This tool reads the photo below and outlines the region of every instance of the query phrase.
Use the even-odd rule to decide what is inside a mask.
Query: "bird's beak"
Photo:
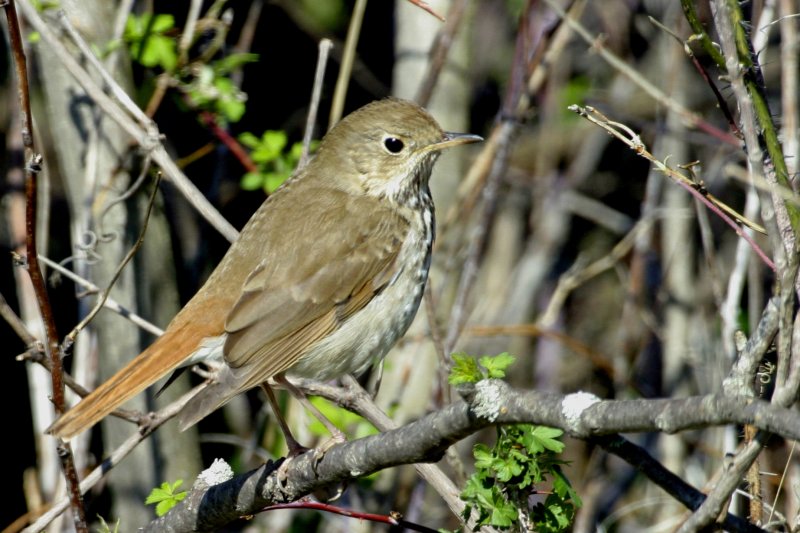
[[[439,142],[429,145],[428,149],[434,151],[438,151],[458,145],[480,142],[484,140],[481,136],[471,134],[463,133],[445,132],[443,140]]]

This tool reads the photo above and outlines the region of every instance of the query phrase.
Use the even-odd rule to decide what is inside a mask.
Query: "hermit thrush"
[[[315,157],[262,204],[204,285],[171,322],[163,336],[55,422],[47,431],[62,438],[73,437],[176,368],[222,353],[225,362],[215,381],[193,398],[181,414],[182,428],[193,424],[241,392],[286,375],[325,380],[351,373],[358,374],[383,357],[409,326],[417,310],[427,278],[434,235],[434,213],[428,183],[432,167],[442,149],[481,140],[477,135],[445,133],[433,118],[417,104],[397,99],[386,99],[369,104],[346,117],[325,136]]]

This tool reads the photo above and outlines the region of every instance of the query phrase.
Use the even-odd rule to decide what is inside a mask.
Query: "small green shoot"
[[[183,491],[177,492],[178,487],[182,486],[183,480],[178,480],[171,484],[167,482],[162,483],[160,487],[154,488],[148,496],[145,502],[146,505],[156,504],[156,515],[160,517],[164,515],[178,503],[186,497],[188,491]]]
[[[496,356],[482,356],[477,360],[473,357],[463,353],[454,353],[452,356],[454,364],[449,377],[449,384],[456,385],[468,383],[475,383],[484,379],[502,379],[505,375],[505,370],[512,365],[515,360],[514,356],[507,353],[503,353]]]
[[[192,76],[190,80],[180,84],[180,88],[187,93],[194,106],[198,108],[211,111],[220,116],[230,123],[238,122],[245,113],[247,96],[239,88],[229,76],[232,72],[246,64],[256,62],[260,56],[250,53],[239,53],[230,55],[203,65],[196,65],[192,70]]]
[[[120,519],[115,522],[113,529],[112,529],[101,515],[96,515],[100,523],[97,529],[97,533],[119,533]]]

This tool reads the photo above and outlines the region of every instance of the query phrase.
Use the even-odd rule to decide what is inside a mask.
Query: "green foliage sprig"
[[[229,55],[205,64],[196,64],[192,66],[190,75],[187,81],[178,86],[189,95],[193,105],[200,109],[211,111],[231,123],[240,121],[246,110],[247,95],[239,89],[230,76],[233,71],[244,65],[258,60],[258,54],[248,53],[240,53]]]
[[[164,515],[187,496],[187,491],[177,491],[178,487],[182,486],[183,480],[180,479],[173,483],[165,482],[158,487],[154,488],[148,496],[145,502],[146,505],[156,504],[155,513],[160,517]]]
[[[251,158],[258,167],[257,171],[245,173],[241,181],[241,187],[246,190],[256,190],[262,188],[268,193],[272,193],[285,181],[289,178],[299,162],[302,152],[302,143],[294,143],[288,151],[284,151],[288,141],[286,133],[282,131],[267,130],[260,138],[249,132],[242,133],[238,138],[241,143],[251,149]],[[311,151],[316,149],[318,142],[311,143]]]
[[[174,29],[174,16],[167,14],[158,14],[144,13],[139,16],[132,14],[128,17],[123,38],[128,45],[133,58],[142,65],[149,68],[159,67],[168,72],[172,72],[176,67],[178,59],[176,39],[167,34]]]
[[[557,457],[564,449],[565,445],[558,438],[564,433],[558,429],[526,424],[498,426],[496,443],[491,447],[484,444],[476,444],[473,450],[475,461],[475,472],[468,480],[460,498],[467,503],[464,513],[465,520],[476,510],[478,515],[478,525],[488,525],[499,528],[511,528],[553,533],[568,529],[582,503],[560,468],[565,462]],[[497,356],[483,356],[477,359],[465,354],[453,354],[454,365],[448,380],[454,385],[477,382],[483,379],[498,379],[504,377],[508,368],[514,361],[514,356],[504,353]],[[548,492],[537,489],[542,485],[550,485]]]

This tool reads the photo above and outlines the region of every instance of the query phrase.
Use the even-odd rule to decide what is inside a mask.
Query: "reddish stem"
[[[199,115],[202,121],[223,144],[225,144],[242,165],[248,172],[257,172],[258,168],[242,145],[223,128],[217,124],[214,114],[205,110]]]
[[[269,506],[262,510],[267,511],[282,509],[307,509],[318,510],[362,520],[366,520],[379,523],[384,523],[416,531],[420,531],[426,533],[436,533],[436,530],[404,520],[398,513],[392,513],[389,515],[384,515],[354,511],[324,503],[307,500]]]
[[[38,260],[36,238],[37,202],[37,173],[41,170],[42,156],[34,153],[33,132],[30,106],[26,59],[14,0],[7,0],[5,7],[17,81],[17,92],[20,105],[21,121],[21,133],[24,149],[24,162],[26,201],[26,240],[27,268],[34,290],[44,326],[45,341],[44,346],[51,363],[52,399],[57,414],[62,414],[66,409],[63,367],[55,322],[44,279]],[[89,532],[77,473],[70,444],[59,439],[57,443],[57,451],[65,477],[76,530],[82,533]]]

